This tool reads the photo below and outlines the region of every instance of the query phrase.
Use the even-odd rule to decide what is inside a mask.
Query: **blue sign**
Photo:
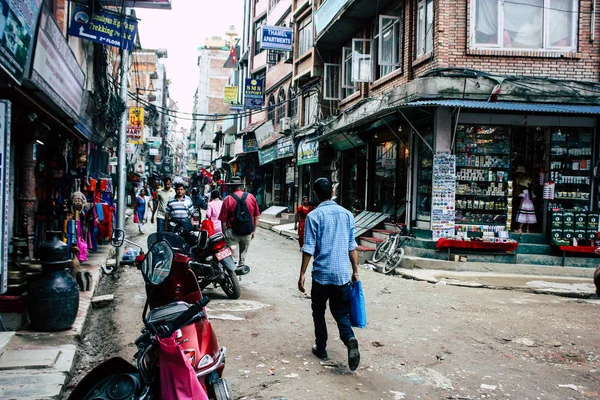
[[[246,108],[259,109],[263,107],[263,100],[264,96],[263,87],[263,80],[261,79],[246,78],[244,88],[244,104]]]
[[[125,18],[119,14],[103,11],[94,13],[86,7],[81,5],[74,5],[68,33],[73,36],[103,44],[128,50],[132,50],[137,30],[137,20],[132,18],[127,18],[124,23]]]
[[[293,29],[291,28],[274,26],[269,26],[263,25],[261,28],[261,49],[266,49],[282,51],[292,51],[293,41]]]

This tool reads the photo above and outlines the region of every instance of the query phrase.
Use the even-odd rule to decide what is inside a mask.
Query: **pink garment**
[[[214,228],[214,233],[218,233],[222,232],[222,225],[219,217],[223,203],[223,201],[217,198],[209,202],[207,208],[206,215],[207,219],[209,219],[213,222]]]
[[[161,400],[208,400],[207,394],[197,378],[194,370],[187,360],[181,346],[176,343],[173,337],[159,340],[160,385]]]

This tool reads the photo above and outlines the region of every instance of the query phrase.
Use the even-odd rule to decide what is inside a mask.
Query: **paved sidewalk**
[[[105,263],[113,249],[110,245],[101,245],[96,252],[90,252],[88,262],[82,263],[81,268],[91,272],[93,279],[91,290],[84,292],[80,292],[79,309],[74,325],[68,330],[56,332],[37,332],[26,328],[16,332],[6,332],[0,333],[0,398],[17,400],[58,399],[67,380],[75,364],[77,348],[91,305],[91,301],[102,273],[101,265]]]

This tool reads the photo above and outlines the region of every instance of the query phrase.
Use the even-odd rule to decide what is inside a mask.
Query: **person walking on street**
[[[308,196],[303,196],[302,201],[302,205],[298,208],[296,212],[295,219],[294,230],[298,230],[298,238],[300,249],[303,247],[304,241],[304,231],[306,218],[308,214],[314,209],[313,207],[309,202]]]
[[[148,213],[149,204],[152,198],[148,194],[148,189],[142,188],[139,194],[136,199],[136,206],[134,211],[137,215],[139,233],[142,234],[144,225],[147,221],[149,212]]]
[[[256,228],[258,225],[260,214],[258,204],[255,197],[251,194],[243,191],[244,186],[240,177],[234,177],[229,184],[233,193],[227,196],[223,201],[219,219],[222,223],[222,227],[227,243],[230,247],[236,244],[239,250],[238,265],[245,265],[245,259],[251,241],[254,237]]]
[[[331,312],[337,324],[340,336],[348,351],[348,363],[350,370],[355,370],[360,362],[358,343],[351,326],[350,315],[351,282],[359,280],[358,267],[357,245],[354,234],[355,230],[354,219],[351,213],[331,200],[332,194],[332,184],[327,178],[319,178],[314,183],[314,193],[320,204],[306,217],[304,244],[301,250],[303,254],[298,285],[300,292],[305,293],[305,274],[311,257],[313,257],[311,297],[315,335],[316,339],[311,352],[318,358],[327,359],[326,345],[328,337],[325,316],[326,304],[328,299]]]
[[[212,221],[214,229],[214,233],[222,233],[222,226],[221,222],[219,218],[221,212],[223,201],[221,198],[220,192],[217,190],[213,190],[211,193],[211,197],[207,207],[206,218]]]
[[[162,189],[157,190],[156,201],[154,205],[153,212],[151,219],[151,221],[153,224],[156,216],[157,226],[157,233],[161,233],[165,231],[165,214],[166,206],[168,201],[175,197],[175,191],[171,185],[172,183],[171,178],[167,177],[163,180],[164,186]]]
[[[186,191],[184,183],[178,181],[175,185],[175,197],[168,201],[165,210],[165,230],[168,231],[170,220],[178,220],[183,228],[186,232],[192,231],[192,226],[190,217],[194,209],[193,201],[190,197],[186,195]]]

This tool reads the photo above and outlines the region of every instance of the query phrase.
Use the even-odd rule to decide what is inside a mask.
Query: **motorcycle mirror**
[[[123,244],[125,240],[125,231],[122,229],[113,229],[110,239],[110,244],[114,247],[121,247]]]
[[[203,230],[201,231],[200,232],[198,238],[198,242],[197,244],[200,249],[203,250],[206,248],[208,241],[208,232]]]
[[[162,240],[153,245],[148,252],[141,267],[142,274],[146,283],[154,286],[159,285],[166,280],[170,273],[172,264],[174,257],[174,252],[168,241]]]

